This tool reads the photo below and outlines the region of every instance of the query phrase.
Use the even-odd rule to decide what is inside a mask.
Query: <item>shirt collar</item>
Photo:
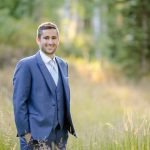
[[[42,59],[45,64],[46,64],[52,60],[55,62],[55,55],[53,59],[51,58],[47,55],[41,50],[40,49],[40,54]]]

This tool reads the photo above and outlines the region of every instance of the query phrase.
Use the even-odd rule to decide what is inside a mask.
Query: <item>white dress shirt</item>
[[[43,61],[51,75],[52,76],[55,83],[57,86],[58,80],[58,68],[55,58],[56,60],[55,55],[53,59],[49,57],[41,50],[40,49],[40,54]]]

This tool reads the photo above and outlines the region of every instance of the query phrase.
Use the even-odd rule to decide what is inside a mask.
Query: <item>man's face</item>
[[[46,30],[42,30],[42,32],[41,37],[37,39],[37,42],[40,48],[43,52],[49,56],[53,56],[59,44],[59,37],[58,33],[56,29],[44,29]]]

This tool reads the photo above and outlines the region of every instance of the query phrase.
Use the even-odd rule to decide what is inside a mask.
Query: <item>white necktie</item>
[[[57,85],[58,79],[58,70],[56,62],[54,60],[50,60],[49,63],[51,67],[51,74],[53,78],[56,85]]]

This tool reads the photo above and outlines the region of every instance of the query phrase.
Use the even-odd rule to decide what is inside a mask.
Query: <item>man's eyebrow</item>
[[[43,37],[50,37],[47,35],[45,36]]]
[[[45,38],[50,38],[50,37],[54,38],[58,37],[56,35],[50,36],[51,35],[46,35],[42,37]]]

